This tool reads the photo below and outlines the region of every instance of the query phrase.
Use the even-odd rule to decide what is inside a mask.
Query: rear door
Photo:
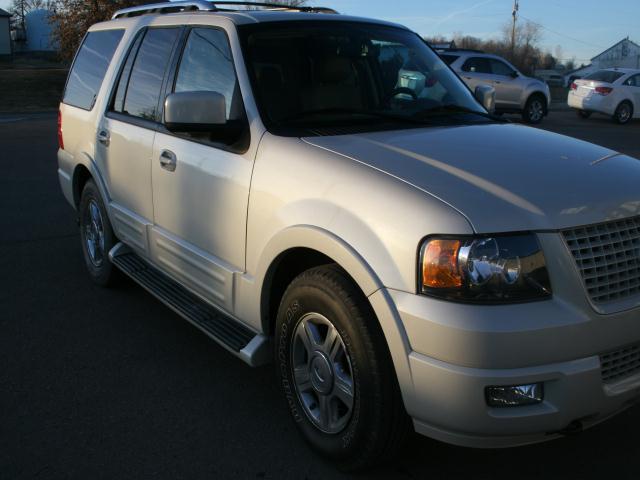
[[[228,311],[233,310],[233,274],[244,270],[245,254],[246,219],[253,158],[250,151],[249,125],[247,121],[229,42],[225,30],[216,27],[194,26],[188,30],[182,54],[175,61],[174,73],[167,83],[166,93],[204,91],[219,92],[225,99],[228,129],[218,127],[207,132],[171,132],[165,129],[156,133],[151,166],[154,203],[154,225],[151,238],[152,258],[164,271],[206,299]],[[173,164],[169,165],[162,158],[171,158]]]
[[[484,57],[469,57],[462,66],[461,70],[462,70],[461,74],[462,78],[473,92],[478,85],[486,85],[493,86],[493,76],[489,59]]]
[[[625,81],[623,85],[626,91],[627,96],[631,99],[634,105],[634,118],[640,118],[640,74],[636,74]]]
[[[147,228],[153,221],[153,202],[151,184],[151,159],[153,142],[160,119],[161,94],[170,57],[181,31],[181,27],[152,27],[139,32],[129,51],[112,94],[107,113],[98,128],[98,160],[111,196],[112,220],[117,236],[124,242],[145,256],[149,255]]]

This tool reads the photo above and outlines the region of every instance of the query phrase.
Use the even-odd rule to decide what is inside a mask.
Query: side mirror
[[[478,85],[475,90],[474,95],[477,101],[482,104],[485,109],[490,113],[494,113],[495,109],[495,91],[494,87],[487,85]]]
[[[519,77],[519,73],[517,71],[513,70],[510,75],[511,77],[515,79],[515,78]]]
[[[225,97],[221,94],[216,92],[200,91],[193,92],[179,92],[168,95],[165,100],[164,111],[164,124],[170,131],[181,132],[197,132],[210,131],[216,127],[226,125],[226,104]]]

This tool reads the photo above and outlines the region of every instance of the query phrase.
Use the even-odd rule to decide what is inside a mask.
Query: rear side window
[[[636,75],[631,77],[626,81],[625,81],[624,85],[629,86],[640,87],[640,75]]]
[[[489,59],[480,57],[471,57],[463,64],[462,70],[466,72],[479,73],[484,73],[488,74],[492,73],[491,66]]]
[[[86,36],[75,59],[68,79],[63,98],[63,103],[88,110],[92,109],[113,55],[123,35],[124,30],[106,30],[102,31],[89,32]]]
[[[448,65],[450,65],[454,62],[460,57],[456,55],[442,54],[440,56],[444,62]]]
[[[600,81],[609,83],[613,83],[625,74],[620,72],[607,70],[602,70],[593,73],[585,77],[586,80]]]
[[[164,75],[172,53],[174,45],[181,31],[179,28],[151,28],[146,33],[138,50],[132,49],[128,58],[116,92],[114,110],[123,113],[148,120],[157,121],[159,117],[159,104]],[[126,75],[127,65],[131,65],[128,80]],[[130,60],[134,54],[135,58]]]

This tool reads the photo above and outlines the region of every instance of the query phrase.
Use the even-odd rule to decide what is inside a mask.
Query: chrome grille
[[[611,383],[640,372],[640,345],[634,345],[617,351],[602,355],[600,356],[601,366],[602,379],[604,383]]]
[[[594,303],[604,303],[623,299],[632,296],[640,294],[640,216],[627,219],[614,221],[562,231],[563,235],[580,271],[589,295]]]

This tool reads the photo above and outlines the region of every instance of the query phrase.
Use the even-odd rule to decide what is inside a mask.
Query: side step
[[[113,264],[179,315],[201,330],[218,343],[250,365],[256,366],[268,363],[270,359],[270,350],[267,337],[261,334],[257,334],[239,322],[205,302],[178,283],[148,263],[124,244],[118,243],[109,253],[109,258]]]

